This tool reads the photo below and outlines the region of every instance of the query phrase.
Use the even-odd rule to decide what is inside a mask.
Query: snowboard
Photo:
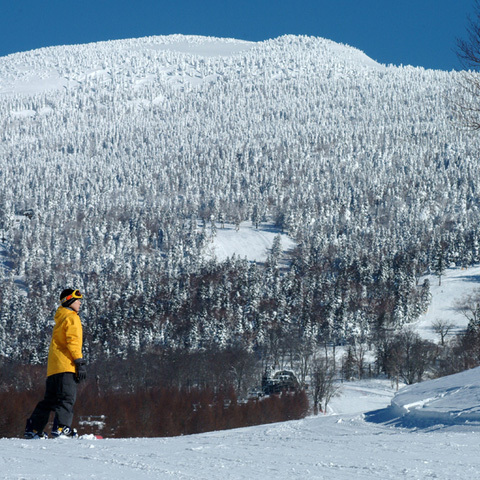
[[[93,434],[81,434],[83,435],[71,436],[47,437],[48,438],[26,439],[24,438],[26,437],[21,437],[22,439],[29,440],[58,440],[62,441],[67,440],[100,440],[105,438],[101,435]]]

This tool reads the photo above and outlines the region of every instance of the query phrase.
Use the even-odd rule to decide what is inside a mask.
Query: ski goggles
[[[82,299],[83,297],[83,296],[79,290],[75,290],[75,291],[61,299],[59,303],[63,304],[68,301],[74,299]]]

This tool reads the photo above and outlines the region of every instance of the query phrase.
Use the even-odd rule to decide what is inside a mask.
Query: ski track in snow
[[[87,440],[47,441],[0,440],[3,467],[2,479],[21,478],[118,478],[232,479],[273,478],[277,479],[306,478],[339,479],[397,479],[454,478],[469,479],[475,478],[480,464],[478,453],[478,433],[456,432],[414,432],[366,423],[360,416],[319,416],[299,421],[221,432],[166,439],[127,439],[91,441]]]

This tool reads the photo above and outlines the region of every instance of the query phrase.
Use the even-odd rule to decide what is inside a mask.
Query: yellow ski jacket
[[[71,309],[60,306],[57,310],[54,318],[55,324],[53,329],[51,342],[48,355],[47,376],[67,372],[76,373],[74,361],[83,357],[82,353],[83,333],[82,326],[79,315]]]

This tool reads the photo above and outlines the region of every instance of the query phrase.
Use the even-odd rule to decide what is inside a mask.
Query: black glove
[[[76,368],[76,382],[79,383],[82,381],[86,380],[86,375],[87,377],[86,370],[86,363],[83,358],[80,358],[74,361]]]

